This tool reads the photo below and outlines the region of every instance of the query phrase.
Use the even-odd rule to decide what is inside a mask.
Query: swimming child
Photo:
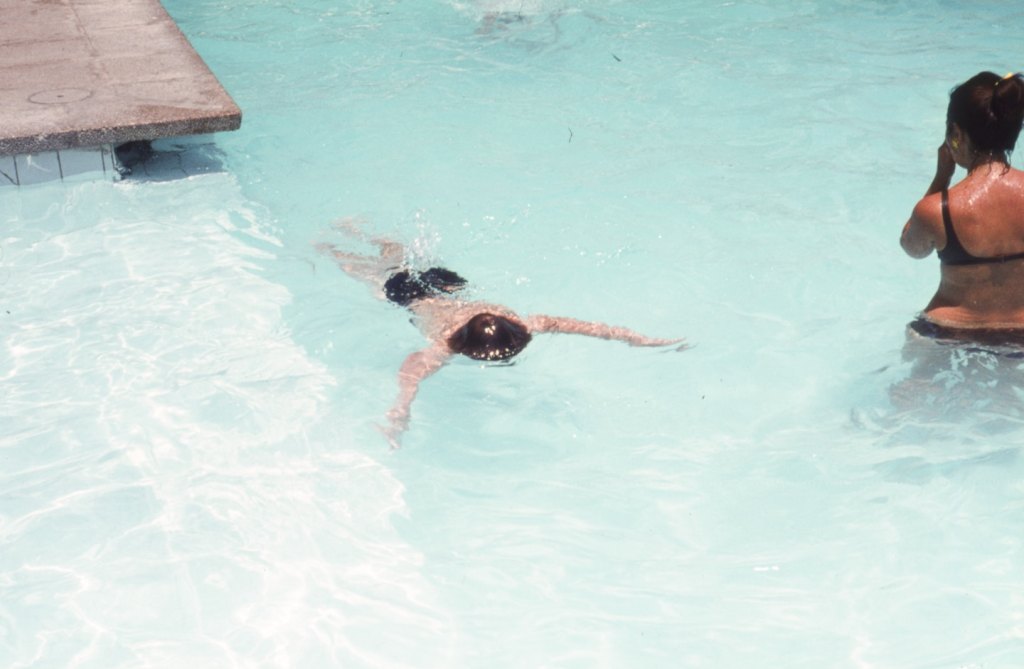
[[[421,382],[437,371],[453,356],[459,354],[481,361],[508,361],[522,351],[535,334],[550,333],[576,334],[625,342],[632,346],[656,347],[675,346],[677,351],[687,348],[683,339],[651,338],[626,328],[562,317],[539,315],[521,317],[507,307],[484,302],[463,300],[456,295],[466,284],[466,280],[451,270],[435,267],[420,271],[407,266],[405,248],[396,242],[381,238],[366,238],[352,220],[344,220],[337,228],[377,247],[378,255],[370,256],[341,251],[331,244],[319,244],[318,249],[332,255],[346,273],[369,284],[377,290],[378,296],[408,309],[415,315],[414,321],[430,343],[427,347],[408,356],[399,370],[399,395],[387,415],[388,425],[382,430],[393,447],[398,448],[400,436],[408,427],[411,406]]]

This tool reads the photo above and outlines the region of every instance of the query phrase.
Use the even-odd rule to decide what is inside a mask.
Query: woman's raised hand
[[[954,173],[956,165],[952,152],[947,142],[943,142],[938,149],[937,154],[937,162],[935,180],[943,182],[945,187],[948,187]]]

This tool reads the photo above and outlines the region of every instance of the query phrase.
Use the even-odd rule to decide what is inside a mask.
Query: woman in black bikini
[[[399,395],[388,415],[388,424],[383,430],[392,447],[398,447],[400,437],[408,425],[410,409],[421,382],[442,367],[453,355],[460,354],[480,361],[504,361],[515,357],[538,333],[569,333],[625,342],[633,346],[687,348],[682,339],[651,338],[625,328],[567,318],[541,315],[521,317],[504,306],[460,299],[453,295],[465,286],[466,280],[451,270],[435,267],[421,272],[408,267],[404,246],[389,240],[365,237],[351,220],[338,224],[339,229],[377,247],[378,255],[369,256],[341,251],[331,244],[320,244],[318,248],[334,257],[345,272],[375,287],[380,297],[409,309],[415,316],[414,321],[430,342],[428,347],[407,357],[399,371]]]
[[[991,344],[1024,343],[1024,173],[1010,167],[1009,160],[1024,121],[1024,79],[1019,73],[1001,76],[984,71],[952,90],[948,107],[945,142],[939,147],[936,174],[924,197],[917,204],[902,233],[901,246],[913,258],[925,258],[935,249],[940,260],[941,284],[920,318],[910,325],[913,331],[926,336]],[[956,185],[950,185],[957,164],[968,172]]]

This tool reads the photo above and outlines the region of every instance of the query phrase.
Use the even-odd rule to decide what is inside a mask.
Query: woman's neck
[[[1001,172],[1006,170],[1009,166],[1005,154],[1001,152],[979,152],[973,159],[968,171],[968,175],[978,174],[987,174],[992,172],[997,169]]]

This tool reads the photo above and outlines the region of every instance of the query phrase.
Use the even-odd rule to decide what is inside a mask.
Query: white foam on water
[[[385,666],[416,666],[427,645],[443,650],[446,634],[430,585],[419,576],[423,557],[390,529],[391,517],[407,514],[402,485],[381,461],[355,449],[346,430],[320,424],[336,382],[331,372],[293,341],[282,312],[293,301],[289,289],[262,276],[281,249],[264,212],[240,198],[232,176],[219,174],[170,183],[87,184],[68,191],[25,191],[22,217],[56,193],[68,192],[71,212],[95,212],[66,221],[42,213],[39,226],[6,224],[5,259],[3,360],[5,432],[2,438],[4,503],[0,517],[5,640],[0,649],[4,666],[285,666],[353,661]],[[401,629],[414,648],[378,643],[379,629]]]

